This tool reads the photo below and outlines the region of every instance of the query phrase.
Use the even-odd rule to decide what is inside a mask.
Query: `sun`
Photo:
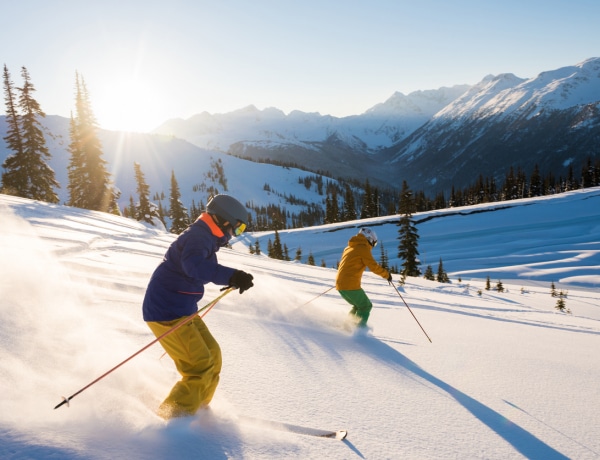
[[[155,84],[151,79],[142,77],[125,77],[112,76],[98,80],[96,90],[90,90],[90,99],[92,107],[100,128],[104,129],[133,132],[148,132],[157,127],[165,121],[165,114],[159,85]]]

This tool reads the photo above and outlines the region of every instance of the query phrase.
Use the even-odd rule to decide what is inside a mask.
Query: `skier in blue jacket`
[[[246,208],[234,198],[228,195],[217,195],[207,203],[206,211],[171,244],[162,261],[152,275],[143,302],[143,318],[157,338],[182,320],[198,310],[197,303],[204,295],[204,284],[211,283],[240,289],[240,294],[253,286],[253,276],[248,273],[218,264],[216,254],[219,249],[227,244],[234,235],[238,236],[245,230],[248,216]],[[220,347],[200,317],[195,317],[192,321],[174,331],[159,341],[173,360],[182,378],[173,388],[158,410],[158,414],[165,419],[194,414],[199,408],[207,406],[211,401],[218,384],[222,361]]]

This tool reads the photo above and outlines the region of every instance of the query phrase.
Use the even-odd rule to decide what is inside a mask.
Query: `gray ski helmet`
[[[225,221],[228,221],[231,225],[235,226],[238,221],[247,225],[248,213],[244,205],[230,195],[220,194],[213,197],[208,203],[205,210],[210,214],[214,214]]]
[[[361,234],[365,236],[368,241],[371,245],[371,246],[375,247],[377,243],[377,236],[375,232],[369,228],[360,228],[359,234]]]

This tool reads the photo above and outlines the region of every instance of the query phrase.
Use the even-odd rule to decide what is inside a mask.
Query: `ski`
[[[319,429],[286,423],[267,420],[248,416],[238,416],[238,420],[246,424],[250,424],[258,429],[262,428],[316,437],[340,440],[346,439],[348,433],[347,430],[338,430],[336,431]]]

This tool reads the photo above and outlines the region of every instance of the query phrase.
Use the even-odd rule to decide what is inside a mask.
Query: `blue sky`
[[[100,127],[111,129],[151,130],[169,118],[187,118],[199,112],[224,113],[253,104],[258,108],[277,107],[286,113],[295,110],[340,116],[360,114],[399,91],[405,93],[461,84],[475,84],[488,74],[511,73],[523,78],[532,78],[541,72],[571,65],[599,55],[600,34],[597,22],[600,15],[600,3],[596,0],[512,0],[496,1],[474,0],[394,0],[302,0],[207,1],[201,0],[105,0],[101,2],[66,0],[22,0],[18,2],[4,2],[0,35],[2,63],[7,65],[16,86],[22,84],[20,70],[23,65],[29,70],[39,103],[47,114],[69,116],[74,107],[74,87],[76,70],[84,77]]]

